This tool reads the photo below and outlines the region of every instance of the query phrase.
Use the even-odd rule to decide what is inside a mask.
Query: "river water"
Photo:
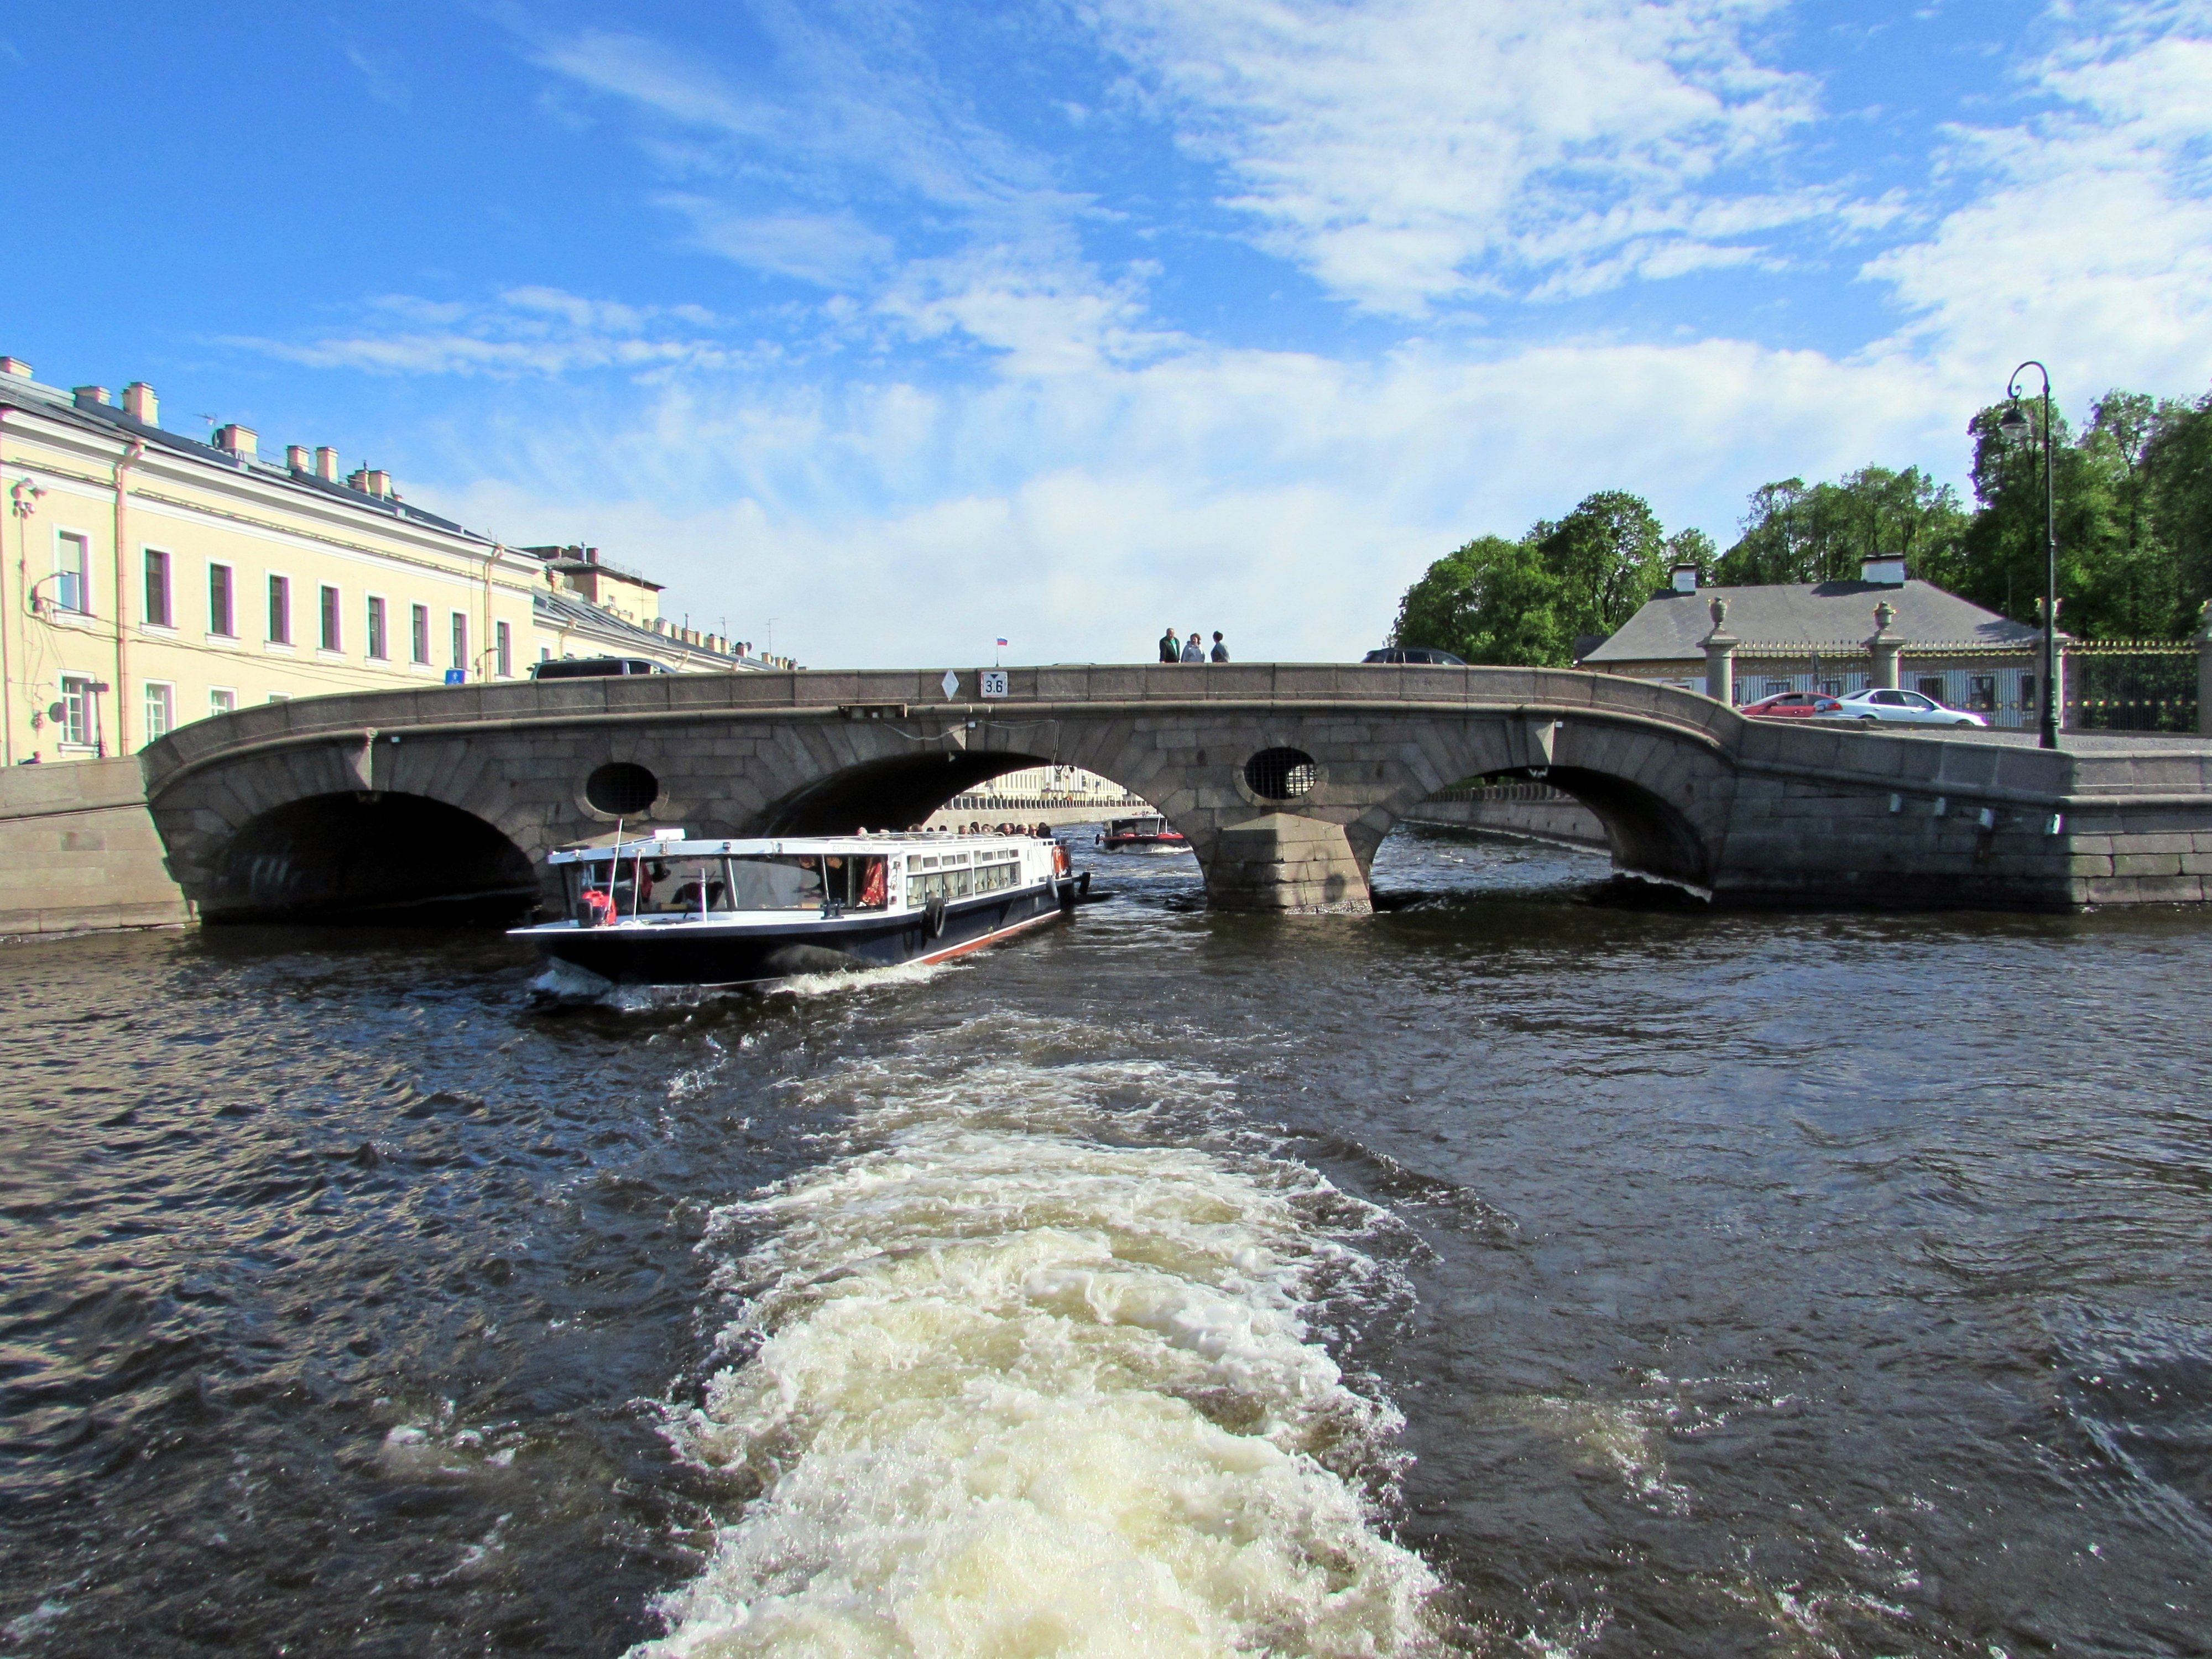
[[[1398,908],[1365,921],[1209,915],[1188,859],[1097,859],[1112,897],[1061,927],[951,966],[757,997],[665,997],[549,1017],[523,1005],[533,964],[498,936],[210,931],[1,945],[0,1655],[397,1655],[2165,1654],[2212,1652],[2212,1048],[2203,1039],[2212,920],[2172,910],[2065,917],[1728,915],[1614,903],[1596,860],[1500,841],[1401,830],[1376,866]]]

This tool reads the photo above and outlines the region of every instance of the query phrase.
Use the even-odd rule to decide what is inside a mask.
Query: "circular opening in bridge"
[[[586,783],[586,799],[599,811],[620,817],[645,811],[660,794],[660,785],[655,775],[645,767],[631,763],[608,763],[592,771]]]
[[[1317,779],[1316,765],[1312,757],[1298,749],[1273,748],[1256,753],[1245,763],[1243,773],[1246,784],[1255,795],[1269,800],[1291,800],[1304,796],[1310,791]]]

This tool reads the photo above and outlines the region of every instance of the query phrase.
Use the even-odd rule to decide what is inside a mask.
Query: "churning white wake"
[[[761,1493],[723,1529],[704,1574],[662,1605],[670,1633],[639,1656],[1178,1656],[1256,1652],[1342,1656],[1425,1652],[1431,1572],[1381,1534],[1363,1494],[1336,1470],[1376,1466],[1396,1414],[1351,1389],[1304,1323],[1316,1296],[1377,1271],[1317,1218],[1347,1201],[1298,1165],[1237,1165],[1196,1149],[1110,1146],[1069,1132],[1066,1081],[1017,1065],[988,1080],[992,1109],[935,1111],[911,1096],[879,1111],[901,1123],[885,1145],[831,1164],[717,1216],[718,1237],[764,1239],[725,1267],[725,1285],[749,1294],[732,1340],[758,1344],[673,1431],[687,1456],[758,1480]],[[1041,1110],[1023,1124],[1006,1109],[1027,1083]]]

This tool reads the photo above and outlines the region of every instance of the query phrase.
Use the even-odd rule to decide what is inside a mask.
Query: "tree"
[[[1720,561],[1715,578],[1726,586],[1856,580],[1865,558],[1902,556],[1920,575],[1946,562],[1966,520],[1954,489],[1936,483],[1914,465],[1899,471],[1869,465],[1835,482],[1809,485],[1796,477],[1769,483],[1751,493],[1741,538]]]
[[[1663,568],[1676,544],[1711,555],[1711,540],[1693,531],[1669,544],[1646,502],[1623,491],[1594,493],[1559,521],[1541,520],[1516,542],[1494,535],[1478,538],[1437,562],[1406,592],[1392,633],[1393,644],[1446,648],[1475,663],[1527,665],[1566,665],[1580,635],[1608,633],[1627,619],[1663,581]]]

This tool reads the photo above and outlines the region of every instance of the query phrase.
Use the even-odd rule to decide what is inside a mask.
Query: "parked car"
[[[1441,665],[1468,665],[1464,659],[1447,651],[1427,647],[1384,647],[1369,652],[1362,660],[1366,664],[1405,664]]]
[[[1839,699],[1822,694],[1802,691],[1790,691],[1773,695],[1742,707],[1740,712],[1747,716],[1767,718],[1790,718],[1832,717],[1842,713],[1843,706]]]
[[[592,658],[544,660],[531,665],[532,678],[541,680],[573,678],[589,678],[664,673],[670,672],[659,664],[643,659]]]
[[[1936,725],[1966,728],[1986,727],[1988,721],[1978,713],[1951,708],[1920,693],[1899,690],[1873,688],[1849,694],[1838,701],[1840,717],[1858,719],[1862,721]]]

